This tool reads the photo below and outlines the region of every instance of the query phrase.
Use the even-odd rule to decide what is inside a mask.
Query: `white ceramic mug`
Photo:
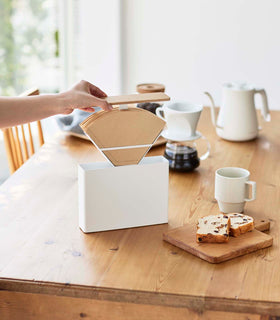
[[[165,103],[163,107],[157,107],[156,112],[157,116],[166,121],[167,125],[168,136],[172,140],[179,141],[183,141],[196,136],[196,130],[198,121],[203,108],[203,106],[181,101],[182,102],[173,102]],[[161,115],[163,111],[164,116]]]
[[[252,181],[249,181],[250,172],[246,169],[235,167],[227,167],[216,170],[215,177],[215,197],[218,202],[219,207],[220,211],[226,213],[239,212],[243,212],[245,203],[245,201],[251,201],[256,199],[256,182]],[[253,197],[249,198],[249,188],[250,184],[252,187],[252,196]]]

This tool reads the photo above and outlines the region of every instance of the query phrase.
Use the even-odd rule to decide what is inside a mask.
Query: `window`
[[[34,86],[39,87],[40,91],[45,92],[57,92],[59,88],[59,77],[60,73],[59,66],[59,44],[58,21],[58,1],[52,0],[0,0],[0,95],[16,95]]]

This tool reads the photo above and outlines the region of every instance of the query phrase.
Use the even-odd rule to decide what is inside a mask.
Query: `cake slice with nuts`
[[[230,218],[231,222],[230,231],[230,235],[236,237],[238,236],[254,229],[254,221],[252,217],[239,213],[229,213],[231,214],[227,214]]]
[[[212,215],[206,216],[198,220],[196,238],[197,242],[202,243],[224,243],[229,241],[230,221],[230,219],[228,215],[224,214],[220,214],[218,215]]]

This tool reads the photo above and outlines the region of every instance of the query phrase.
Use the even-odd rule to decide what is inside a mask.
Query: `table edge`
[[[0,277],[0,291],[17,292],[37,294],[42,294],[87,299],[129,303],[149,305],[167,306],[181,308],[187,308],[201,313],[207,310],[246,313],[250,313],[267,315],[280,316],[280,301],[249,300],[217,297],[177,294],[162,292],[155,292],[136,290],[120,289],[105,287],[101,287],[81,285],[66,283],[45,282],[41,281],[20,280]]]

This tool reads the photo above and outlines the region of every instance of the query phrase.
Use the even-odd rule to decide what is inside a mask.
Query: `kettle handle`
[[[269,122],[271,119],[268,104],[268,100],[267,98],[266,91],[262,88],[258,89],[255,89],[255,94],[260,94],[262,99],[262,106],[261,111],[262,115],[265,120],[265,121]]]
[[[211,119],[214,126],[218,128],[223,129],[222,127],[217,125],[216,122],[216,108],[213,97],[212,97],[210,93],[205,91],[204,94],[207,95],[210,100],[211,104],[210,103],[211,111]]]

